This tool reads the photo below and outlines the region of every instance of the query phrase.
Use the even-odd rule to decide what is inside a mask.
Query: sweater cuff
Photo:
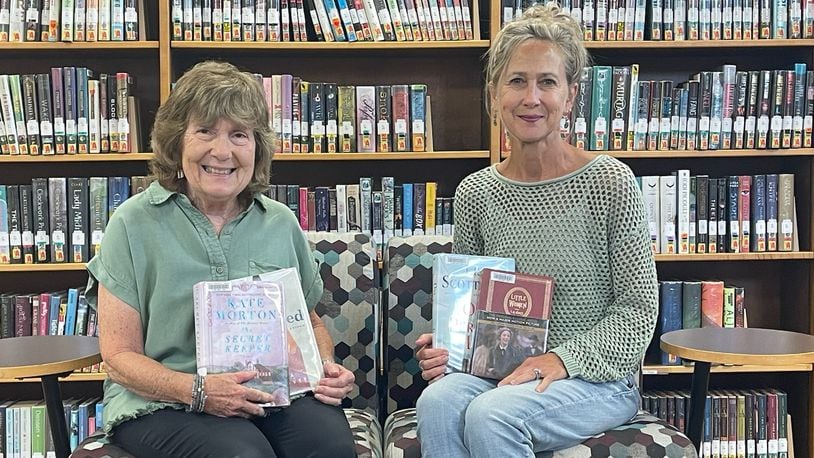
[[[556,354],[560,358],[563,363],[570,379],[581,375],[580,367],[578,363],[569,350],[563,347],[559,347],[550,351]]]

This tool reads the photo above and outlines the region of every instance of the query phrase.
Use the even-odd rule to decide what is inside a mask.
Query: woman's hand
[[[422,378],[431,383],[439,379],[444,376],[449,358],[448,350],[441,348],[432,348],[432,334],[426,333],[420,336],[416,341],[416,345],[418,349],[415,356],[419,359],[419,368],[422,369]]]
[[[332,362],[325,362],[323,367],[325,376],[321,379],[314,391],[314,397],[325,404],[337,406],[341,405],[342,399],[346,397],[352,389],[355,378],[352,372],[340,365]]]
[[[238,417],[249,418],[253,416],[265,416],[265,411],[259,404],[273,401],[274,397],[269,393],[248,387],[242,384],[258,376],[256,372],[250,371],[237,372],[208,375],[205,379],[205,389],[206,401],[204,407],[204,411],[209,414],[221,417]]]
[[[498,386],[522,384],[539,378],[539,382],[535,390],[542,393],[553,381],[563,379],[568,376],[567,370],[559,357],[554,353],[547,353],[542,355],[529,357],[510,374],[498,383]]]

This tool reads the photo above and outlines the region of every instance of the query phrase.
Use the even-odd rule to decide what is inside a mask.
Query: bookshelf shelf
[[[302,51],[307,50],[384,50],[425,49],[457,49],[474,48],[485,49],[489,47],[489,40],[463,40],[461,41],[454,41],[372,42],[240,42],[211,42],[175,41],[170,44],[173,49],[206,49],[229,50],[246,50],[257,49]]]
[[[105,42],[4,42],[2,45],[3,51],[24,50],[35,50],[39,51],[50,50],[68,51],[93,50],[115,50],[119,51],[126,50],[155,49],[159,49],[159,41],[107,41]]]
[[[711,373],[747,373],[770,372],[812,372],[814,364],[792,364],[790,365],[777,366],[757,365],[716,365],[711,367]],[[692,374],[694,369],[692,365],[683,366],[644,365],[641,372],[645,375]]]
[[[275,155],[273,161],[357,161],[400,160],[439,160],[462,159],[489,159],[489,150],[472,150],[470,151],[435,151],[431,152],[367,153],[335,153],[313,154],[296,154],[288,153]],[[19,156],[0,156],[0,163],[40,163],[63,162],[77,162],[81,163],[96,162],[150,161],[153,157],[153,153],[129,153],[117,154],[79,155]]]
[[[452,159],[489,159],[489,151],[485,150],[474,150],[472,151],[445,151],[423,152],[389,153],[382,152],[370,153],[336,153],[314,154],[298,154],[288,153],[275,155],[273,161],[349,161],[372,160],[429,160]]]
[[[108,153],[103,154],[61,155],[51,155],[45,156],[41,155],[33,156],[0,156],[0,163],[40,163],[63,162],[79,162],[83,163],[92,162],[140,161],[146,161],[152,158],[152,153]]]
[[[86,268],[86,264],[82,263],[50,263],[48,264],[4,264],[0,265],[0,273],[7,272],[55,272],[78,271],[84,271]]]
[[[778,47],[782,48],[799,47],[810,47],[814,46],[814,39],[768,39],[764,40],[732,40],[678,41],[593,41],[585,42],[586,48],[590,50],[617,49],[626,49],[630,50],[639,49],[694,49],[713,48],[717,49],[738,48],[755,48]]]
[[[688,262],[725,261],[772,261],[795,260],[807,260],[814,259],[814,252],[808,251],[798,251],[794,252],[771,252],[749,253],[726,253],[704,254],[657,254],[655,257],[657,262]]]
[[[814,149],[810,148],[798,148],[794,149],[776,149],[772,150],[764,149],[710,150],[692,150],[670,151],[614,151],[602,152],[617,158],[631,159],[644,158],[690,158],[692,159],[714,157],[732,158],[745,157],[763,157],[786,156],[814,156]]]

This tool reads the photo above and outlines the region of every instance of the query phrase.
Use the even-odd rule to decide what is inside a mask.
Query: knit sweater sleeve
[[[478,185],[479,180],[474,180],[470,175],[460,183],[456,190],[454,202],[455,224],[456,228],[453,235],[453,251],[459,254],[484,255],[484,241],[481,229],[481,220],[482,208],[480,203],[485,196]]]
[[[658,289],[655,263],[650,244],[642,196],[629,169],[616,182],[615,189],[608,190],[613,198],[608,206],[607,227],[608,246],[613,297],[604,315],[591,330],[573,337],[552,350],[561,358],[570,376],[597,382],[617,380],[631,373],[641,364],[641,360],[654,332],[658,311]]]

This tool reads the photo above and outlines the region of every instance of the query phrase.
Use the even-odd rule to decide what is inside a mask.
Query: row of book
[[[690,176],[690,170],[682,169],[673,174],[664,176],[644,176],[638,178],[642,190],[653,252],[667,254],[740,253],[774,251],[798,251],[798,244],[795,204],[794,174],[733,175],[717,178],[702,175]]]
[[[571,117],[563,119],[560,133],[572,144],[586,150],[622,150],[635,151],[807,148],[812,146],[814,115],[814,71],[807,71],[805,63],[797,63],[792,70],[738,71],[735,65],[724,65],[717,71],[705,71],[692,76],[689,81],[677,84],[672,81],[640,81],[638,64],[616,67],[602,66],[586,67],[582,73]]]
[[[727,285],[722,281],[682,281],[667,280],[659,282],[659,322],[654,338],[653,348],[657,348],[660,335],[674,330],[704,327],[720,327],[725,328],[748,327],[747,314],[747,302],[744,288],[732,285]],[[680,365],[682,359],[660,350],[661,365]]]
[[[55,42],[60,41],[70,42],[77,41],[135,41],[143,37],[143,26],[139,19],[139,13],[143,8],[140,1],[134,0],[1,0],[0,5],[0,42],[45,41]]]
[[[98,332],[96,311],[88,305],[84,292],[84,288],[71,288],[61,291],[34,293],[0,293],[0,338],[6,338],[45,335],[64,335],[97,336]]]
[[[105,177],[66,177],[33,178],[31,185],[0,185],[0,264],[26,264],[41,263],[86,262],[98,252],[109,216],[130,196],[146,188],[148,178],[141,176],[128,177],[120,176]]]
[[[178,41],[311,41],[343,42],[368,41],[417,41],[472,40],[474,35],[469,0],[241,0],[172,0],[172,39]]]
[[[256,75],[262,81],[270,112],[272,129],[280,140],[276,153],[331,153],[407,151],[427,151],[429,100],[426,84],[362,86],[338,85],[334,83],[308,82],[297,76],[283,74],[266,77]]]
[[[356,231],[371,234],[380,251],[392,236],[429,235],[452,235],[454,228],[454,198],[438,197],[437,182],[395,184],[394,177],[382,177],[380,190],[373,190],[373,178],[361,177],[358,184],[338,184],[334,187],[321,186],[310,188],[292,184],[271,185],[267,193],[269,197],[288,206],[298,218],[302,229],[307,231],[352,232]]]
[[[138,100],[133,96],[134,80],[130,73],[100,74],[96,79],[93,71],[86,67],[53,67],[50,73],[0,75],[0,150],[3,155],[33,155],[122,153],[138,151],[140,147]]]
[[[583,0],[559,0],[560,5],[583,27],[583,37],[585,41],[695,40],[738,40],[814,38],[814,2],[809,0]],[[502,0],[502,23],[507,23],[520,16],[525,8],[539,2],[535,0]]]
[[[788,413],[788,396],[786,392],[775,388],[761,389],[710,390],[706,398],[702,443],[698,455],[703,458],[720,457],[773,458],[787,458],[791,450],[791,425]],[[683,431],[689,418],[690,394],[682,391],[647,391],[642,393],[642,409],[647,411]]]
[[[13,457],[33,457],[56,458],[56,453],[48,414],[44,401],[8,400],[0,400],[0,456]],[[68,433],[70,449],[75,449],[86,437],[103,428],[104,404],[99,397],[89,398],[70,398],[63,401],[63,406]]]

